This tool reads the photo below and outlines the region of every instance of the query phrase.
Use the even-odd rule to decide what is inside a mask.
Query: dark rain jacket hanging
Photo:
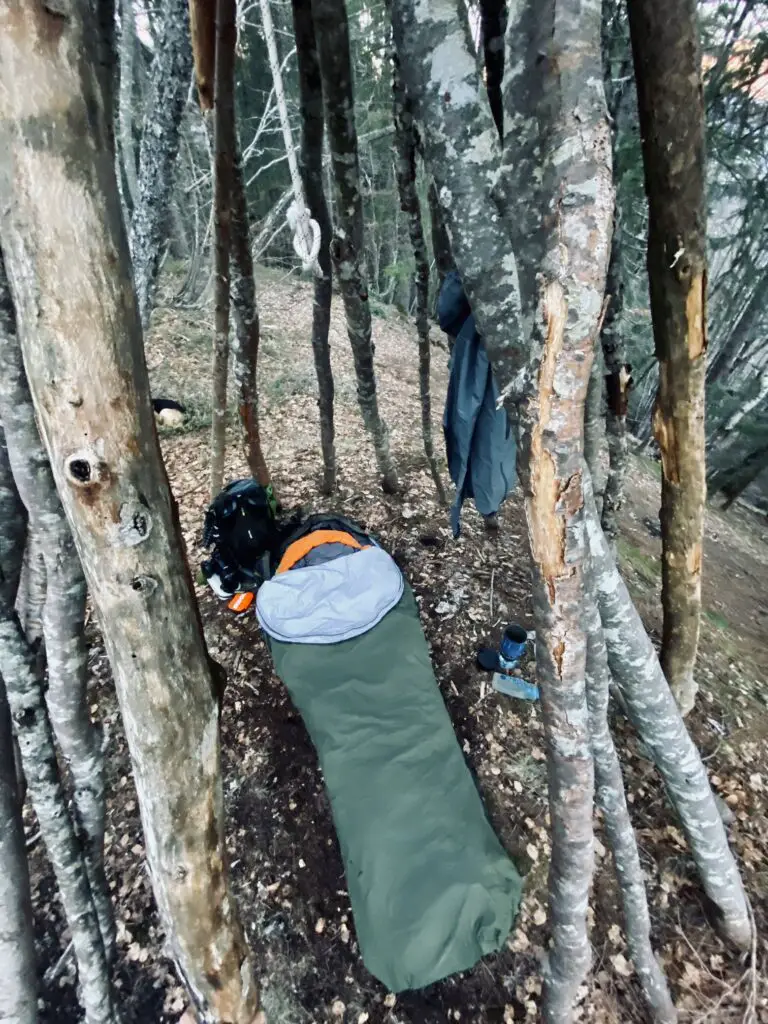
[[[444,429],[449,471],[456,488],[456,499],[451,511],[451,522],[455,538],[459,535],[461,507],[465,500],[473,498],[478,512],[484,516],[495,514],[503,501],[516,484],[516,442],[505,410],[496,406],[499,394],[488,359],[458,273],[452,272],[446,276],[438,300],[438,316],[441,329],[456,338],[451,360],[450,375],[444,417]]]

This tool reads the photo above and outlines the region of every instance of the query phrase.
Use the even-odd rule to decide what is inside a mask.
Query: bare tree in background
[[[321,274],[315,276],[312,333],[312,349],[318,383],[318,403],[323,464],[323,493],[330,494],[336,490],[336,465],[334,415],[334,388],[329,337],[332,296],[332,266],[331,259],[332,227],[323,180],[323,151],[324,117],[322,81],[313,21],[311,0],[292,0],[301,116],[301,142],[299,165],[305,197],[312,217],[320,227],[320,248],[318,259]]]
[[[432,427],[430,373],[431,355],[429,329],[429,265],[423,228],[420,203],[416,186],[416,133],[411,106],[402,82],[396,53],[393,53],[393,112],[396,134],[397,163],[396,168],[401,209],[408,219],[408,228],[415,261],[416,319],[419,359],[419,381],[423,446],[429,467],[441,505],[447,505],[446,493],[435,456]]]
[[[384,491],[392,494],[398,487],[397,473],[390,449],[388,430],[379,410],[374,363],[374,350],[365,263],[363,210],[360,182],[357,135],[355,123],[348,21],[344,0],[312,0],[312,11],[321,72],[328,138],[336,195],[336,223],[332,254],[344,302],[349,336],[356,371],[358,400],[363,420],[372,440]]]
[[[0,8],[1,237],[26,367],[33,368],[29,381],[57,488],[72,528],[109,655],[132,761],[152,882],[168,946],[202,1019],[223,1024],[251,1024],[260,1019],[257,984],[230,888],[224,840],[219,725],[223,677],[207,654],[176,510],[157,441],[136,298],[130,286],[130,260],[117,194],[110,120],[96,65],[97,39],[87,0],[70,5],[66,19],[31,0]],[[6,614],[0,637],[28,694],[29,666]],[[48,129],[41,137],[38,117],[43,117]],[[35,778],[27,771],[31,794]]]
[[[175,164],[178,152],[180,123],[189,88],[192,66],[188,10],[188,0],[162,0],[160,30],[155,42],[154,56],[150,72],[150,86],[142,128],[139,158],[138,183],[138,200],[132,214],[130,241],[136,288],[142,324],[145,332],[149,325],[160,262],[167,233],[166,228],[170,216]]]
[[[222,488],[226,448],[227,394],[229,359],[229,337],[232,212],[232,187],[236,140],[234,96],[234,71],[236,36],[236,0],[216,0],[214,99],[213,109],[214,227],[214,290],[215,328],[212,373],[212,417],[210,473],[210,492],[212,500]]]
[[[234,3],[223,10],[217,6],[217,20],[212,19],[210,6],[198,0],[190,0],[190,20],[196,79],[200,104],[207,125],[214,119],[214,141],[215,293],[216,332],[214,345],[211,492],[214,497],[222,485],[226,438],[227,384],[229,353],[229,313],[225,301],[231,299],[235,330],[232,352],[234,375],[238,390],[238,405],[245,453],[251,475],[265,488],[273,486],[262,450],[259,425],[257,371],[260,334],[253,258],[250,239],[250,224],[234,101],[234,84],[236,31]],[[219,40],[225,48],[217,65]],[[210,86],[211,62],[213,63],[214,89]]]
[[[696,694],[695,667],[700,625],[703,524],[706,495],[705,470],[706,276],[706,231],[704,114],[700,51],[695,0],[630,0],[628,5],[649,212],[648,263],[652,315],[659,370],[659,386],[653,423],[662,458],[662,598],[663,612],[662,667],[683,714],[692,710]]]

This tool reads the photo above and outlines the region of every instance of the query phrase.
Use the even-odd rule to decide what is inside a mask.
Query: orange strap
[[[305,535],[290,545],[283,556],[277,570],[277,574],[283,573],[291,569],[311,551],[320,546],[330,543],[339,543],[357,550],[362,550],[363,546],[350,534],[344,531],[326,530],[320,529]]]

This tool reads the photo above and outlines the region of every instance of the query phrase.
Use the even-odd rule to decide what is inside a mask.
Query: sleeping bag
[[[414,597],[393,559],[355,524],[340,516],[312,516],[280,540],[271,557],[271,577],[257,590],[256,613],[270,645],[276,671],[301,714],[319,756],[341,850],[361,954],[368,969],[392,991],[419,988],[474,965],[483,956],[504,946],[520,899],[521,879],[490,825],[437,686]]]

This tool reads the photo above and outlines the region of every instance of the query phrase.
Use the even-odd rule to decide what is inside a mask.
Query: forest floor
[[[504,504],[498,536],[488,535],[473,508],[464,510],[462,539],[454,543],[422,457],[415,332],[405,318],[392,314],[374,316],[378,383],[404,488],[402,497],[383,497],[356,406],[353,370],[339,301],[335,302],[332,331],[340,489],[331,506],[364,523],[394,554],[414,589],[444,700],[501,839],[527,879],[524,903],[507,948],[468,973],[396,999],[371,977],[361,962],[330,810],[312,744],[272,666],[253,616],[236,617],[205,588],[198,589],[209,647],[229,673],[222,724],[228,839],[234,888],[256,960],[271,1024],[429,1024],[536,1020],[541,990],[540,964],[547,942],[546,883],[549,852],[545,754],[540,708],[497,695],[474,663],[477,646],[495,642],[510,619],[532,628],[527,534],[519,496]],[[715,788],[734,813],[730,830],[761,935],[753,964],[722,946],[707,922],[707,906],[683,837],[654,770],[622,718],[614,723],[648,885],[656,946],[669,976],[684,1024],[768,1021],[765,936],[768,907],[768,712],[768,523],[743,510],[707,513],[702,640],[698,674],[702,692],[690,722]],[[109,728],[108,869],[119,922],[118,982],[128,1023],[176,1022],[185,1006],[184,992],[163,952],[163,939],[151,893],[127,749],[98,626],[89,624],[93,712]],[[260,273],[262,437],[283,505],[329,508],[318,496],[321,466],[313,364],[310,350],[311,288],[295,279],[264,270]],[[201,529],[208,498],[208,392],[211,314],[204,310],[159,309],[147,346],[154,394],[184,401],[191,415],[183,432],[162,434],[162,445],[193,569],[202,560]],[[598,821],[598,862],[590,920],[594,965],[581,1013],[583,1021],[628,1022],[646,1019],[626,949],[612,868]],[[660,624],[659,474],[654,462],[634,460],[619,547],[624,572],[652,637],[657,640]],[[43,845],[31,850],[38,947],[44,971],[41,1022],[60,1024],[78,1021],[72,957],[59,960],[69,940]],[[447,377],[446,356],[433,348],[433,391],[436,442]],[[227,477],[246,476],[233,425]]]

